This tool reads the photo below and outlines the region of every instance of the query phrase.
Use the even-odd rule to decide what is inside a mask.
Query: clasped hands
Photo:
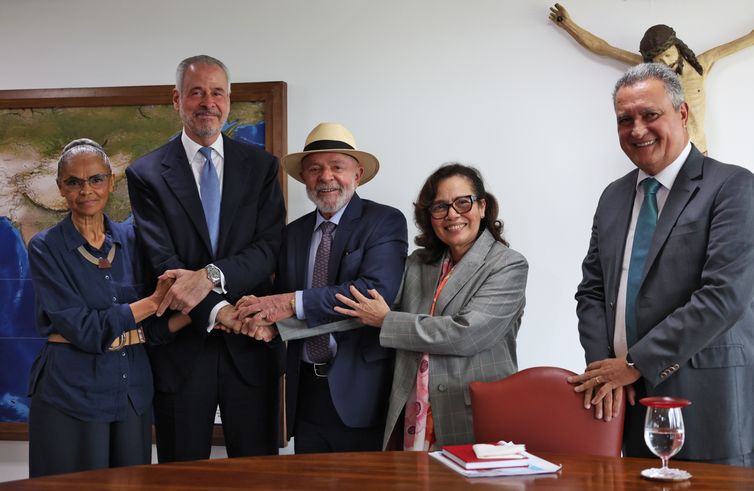
[[[224,322],[218,314],[218,321],[222,324],[217,328],[230,332],[247,335],[260,340],[269,341],[279,334],[273,323],[295,316],[294,306],[295,292],[259,297],[252,295],[244,296],[236,303],[234,316],[229,323]],[[372,298],[368,298],[359,292],[355,286],[351,285],[349,289],[355,299],[351,299],[339,293],[335,295],[336,299],[350,308],[335,306],[334,310],[341,314],[357,318],[364,324],[376,327],[380,327],[386,315],[390,310],[380,293],[373,289],[367,290]]]
[[[274,323],[294,316],[292,301],[295,297],[295,293],[289,293],[259,297],[252,295],[244,296],[233,306],[223,307],[218,314],[215,328],[227,332],[249,336],[262,341],[269,342],[278,335],[278,331]]]
[[[589,409],[594,405],[594,415],[596,419],[602,419],[609,421],[618,416],[621,402],[624,395],[624,389],[629,404],[633,406],[635,402],[635,390],[632,384],[642,376],[639,370],[627,364],[625,358],[608,358],[590,363],[583,374],[568,377],[567,381],[575,386],[574,391],[584,393],[584,408]]]
[[[273,322],[292,316],[293,312],[290,299],[296,294],[286,294],[257,297],[253,295],[242,297],[235,306],[226,305],[218,311],[214,328],[226,332],[250,336],[258,340],[269,342],[278,334]],[[214,286],[207,276],[206,269],[193,270],[179,269],[168,270],[157,278],[160,289],[161,299],[155,315],[162,316],[168,309],[187,314],[207,296]]]
[[[213,284],[207,277],[206,270],[202,268],[196,271],[181,269],[168,270],[157,278],[159,283],[168,280],[174,280],[168,291],[164,295],[156,313],[158,317],[163,315],[166,310],[170,309],[175,311],[179,311],[183,314],[187,314],[197,305],[202,301],[213,288]]]

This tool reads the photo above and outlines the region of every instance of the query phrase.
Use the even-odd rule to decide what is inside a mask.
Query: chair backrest
[[[469,387],[471,396],[475,441],[487,443],[502,440],[525,444],[528,452],[548,452],[610,456],[620,456],[625,411],[624,402],[620,406],[620,414],[609,423],[594,418],[594,409],[586,410],[583,405],[583,393],[574,393],[573,386],[566,381],[566,377],[576,374],[568,370],[554,367],[535,367],[523,370],[504,379],[490,382],[472,382]]]

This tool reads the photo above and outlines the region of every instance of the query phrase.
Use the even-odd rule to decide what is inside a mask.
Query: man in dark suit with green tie
[[[629,403],[624,434],[624,454],[628,456],[650,456],[642,434],[645,409],[635,402],[644,396],[672,396],[691,400],[692,405],[683,410],[687,436],[678,458],[752,467],[754,447],[754,311],[754,174],[743,168],[722,163],[703,155],[690,143],[687,130],[689,111],[678,76],[665,65],[652,63],[634,66],[615,84],[614,101],[620,146],[637,168],[604,189],[595,214],[589,250],[583,264],[583,279],[576,294],[580,336],[588,365],[584,374],[569,379],[585,396],[585,407],[594,406],[595,416],[610,420],[624,389]]]

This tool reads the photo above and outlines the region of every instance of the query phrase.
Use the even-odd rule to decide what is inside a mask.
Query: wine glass
[[[668,468],[668,460],[677,453],[683,445],[685,437],[684,423],[680,409],[691,404],[689,400],[667,397],[647,397],[640,400],[641,404],[647,406],[647,411],[645,419],[644,438],[649,449],[662,460],[662,467],[646,469],[641,472],[642,476],[652,479],[671,481],[677,481],[689,479],[692,475],[685,470]]]

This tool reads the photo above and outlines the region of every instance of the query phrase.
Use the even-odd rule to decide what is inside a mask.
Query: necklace
[[[100,269],[107,269],[111,268],[112,262],[115,256],[117,243],[113,243],[110,249],[106,258],[97,258],[90,253],[83,245],[79,246],[77,250],[82,256],[85,259],[89,262],[95,265]]]

